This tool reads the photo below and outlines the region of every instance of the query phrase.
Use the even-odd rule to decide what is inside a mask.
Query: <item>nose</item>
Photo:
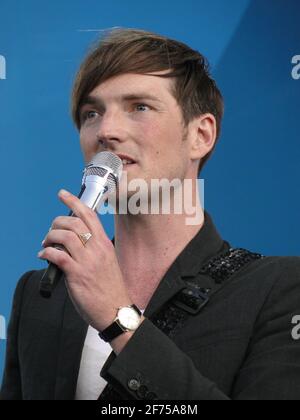
[[[124,141],[125,137],[124,127],[124,123],[120,114],[116,111],[112,112],[106,112],[102,115],[97,132],[97,138],[100,144],[107,148],[108,148],[110,143],[119,142]]]

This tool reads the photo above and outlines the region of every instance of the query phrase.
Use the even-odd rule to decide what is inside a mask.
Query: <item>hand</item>
[[[66,279],[66,285],[71,299],[75,307],[83,319],[97,330],[102,331],[110,325],[115,319],[118,307],[125,306],[132,304],[126,289],[113,244],[107,236],[96,213],[85,205],[75,196],[63,190],[58,194],[61,201],[69,207],[77,217],[59,217],[54,220],[51,231],[47,235],[43,243],[44,250],[39,254],[39,258],[54,263],[64,272]],[[77,235],[90,232],[92,237],[85,246]],[[69,253],[53,248],[54,244],[62,244]]]

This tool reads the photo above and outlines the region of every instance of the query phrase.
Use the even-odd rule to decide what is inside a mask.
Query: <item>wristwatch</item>
[[[142,313],[138,307],[134,305],[130,305],[132,306],[122,307],[118,308],[117,316],[113,323],[107,328],[103,331],[99,333],[100,338],[106,342],[110,342],[125,332],[137,330],[141,322]]]

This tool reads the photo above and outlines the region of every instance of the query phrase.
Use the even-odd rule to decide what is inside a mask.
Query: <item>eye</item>
[[[83,112],[82,117],[82,121],[85,122],[87,120],[89,120],[93,119],[96,115],[94,114],[99,114],[95,111],[89,110],[90,111]]]
[[[146,104],[140,103],[142,104],[136,104],[135,106],[136,110],[143,112],[152,108]]]

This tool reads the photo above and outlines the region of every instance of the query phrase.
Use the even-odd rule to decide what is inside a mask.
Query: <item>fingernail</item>
[[[41,244],[43,246],[45,244],[45,240],[43,240]]]
[[[41,250],[38,254],[39,259],[44,253],[43,249],[42,252]]]
[[[63,189],[61,189],[58,194],[60,197],[66,197],[70,196],[70,193],[67,191]]]

